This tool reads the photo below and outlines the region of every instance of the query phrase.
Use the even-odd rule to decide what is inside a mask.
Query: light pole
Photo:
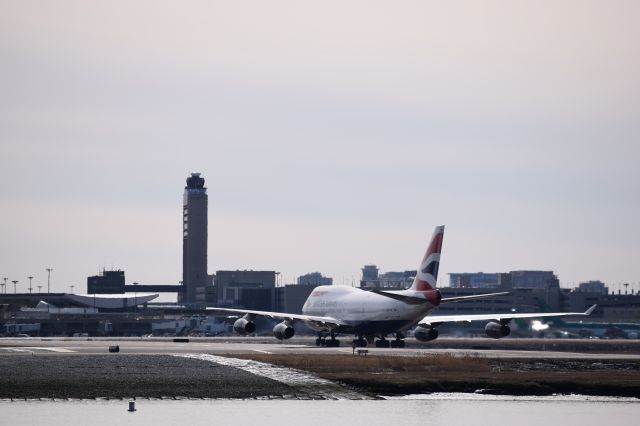
[[[38,288],[40,294],[41,292],[42,285],[39,285],[37,286]]]
[[[138,311],[137,310],[137,289],[138,283],[136,282],[133,283],[134,287],[134,310]]]
[[[48,297],[49,297],[50,293],[50,277],[51,271],[54,269],[50,268],[46,268],[47,273],[48,271],[47,288],[47,312],[50,312],[50,305]]]
[[[12,282],[14,285],[14,294],[16,294],[16,291],[17,283],[20,281],[16,280],[12,280]]]
[[[7,287],[6,289],[7,283],[7,277],[5,277],[3,278],[4,282],[4,292],[6,295]]]
[[[50,293],[50,275],[53,270],[52,268],[46,268],[47,273],[48,272],[47,289],[47,293]]]
[[[74,285],[70,285],[71,293],[72,295],[73,293]]]
[[[29,281],[29,292],[31,295],[32,291],[32,282],[33,276],[30,276],[28,277]]]

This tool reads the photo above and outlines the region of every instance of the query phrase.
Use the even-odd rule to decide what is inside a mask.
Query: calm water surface
[[[344,425],[438,425],[543,426],[576,424],[600,426],[604,424],[627,425],[638,425],[640,420],[640,401],[631,399],[576,397],[555,397],[537,398],[481,396],[464,394],[433,394],[386,400],[353,401],[349,400],[309,401],[257,400],[138,400],[136,404],[137,412],[127,412],[128,401],[0,401],[0,425],[33,425],[44,424],[108,426],[128,424],[156,425],[163,424],[216,425],[244,424],[260,426],[307,425],[339,426]]]

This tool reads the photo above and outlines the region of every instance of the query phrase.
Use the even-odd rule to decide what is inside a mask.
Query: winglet
[[[587,316],[591,315],[594,310],[596,309],[597,305],[598,304],[594,304],[588,309],[584,312],[584,315],[588,315]]]

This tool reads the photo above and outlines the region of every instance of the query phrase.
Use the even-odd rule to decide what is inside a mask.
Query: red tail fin
[[[432,290],[436,288],[439,264],[442,247],[444,231],[444,225],[436,227],[430,243],[420,265],[414,282],[410,289],[412,290],[421,291]]]

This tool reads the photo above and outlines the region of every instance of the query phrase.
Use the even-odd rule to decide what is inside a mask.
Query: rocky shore
[[[84,399],[99,398],[166,397],[220,398],[251,398],[274,395],[285,395],[291,393],[290,388],[284,384],[237,369],[200,360],[183,358],[166,355],[72,355],[0,356],[0,399],[51,398],[80,398]]]

